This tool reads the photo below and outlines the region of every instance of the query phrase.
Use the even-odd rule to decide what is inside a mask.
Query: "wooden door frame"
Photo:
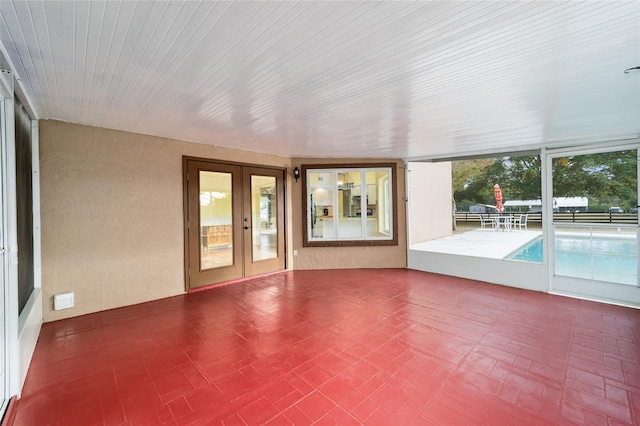
[[[287,220],[288,216],[287,207],[287,167],[270,166],[252,163],[247,163],[189,156],[183,156],[182,160],[183,206],[183,249],[184,253],[183,266],[183,274],[184,278],[185,292],[206,288],[206,286],[193,289],[190,288],[189,266],[190,259],[189,246],[189,228],[188,224],[189,218],[188,193],[188,181],[187,179],[189,162],[199,162],[208,163],[213,165],[236,166],[274,170],[283,172],[283,220],[284,260],[284,270],[288,268],[287,255],[288,251],[287,242]]]

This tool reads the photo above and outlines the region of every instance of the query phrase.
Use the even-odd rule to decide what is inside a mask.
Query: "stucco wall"
[[[291,215],[294,232],[293,239],[293,249],[297,250],[298,255],[294,257],[294,269],[336,269],[359,268],[403,268],[407,266],[406,223],[405,182],[405,175],[402,161],[398,160],[362,159],[353,160],[337,159],[327,159],[296,158],[292,159],[292,167],[304,165],[321,164],[382,163],[396,162],[398,166],[397,173],[398,180],[396,197],[398,205],[398,217],[394,219],[398,222],[398,246],[326,247],[303,247],[303,237],[302,230],[304,214],[302,207],[302,179],[297,182],[293,181],[291,190],[293,210]]]
[[[409,244],[414,244],[452,235],[452,218],[453,214],[452,191],[452,171],[450,162],[429,163],[425,162],[409,162],[408,166],[409,208],[410,240]]]
[[[291,178],[292,159],[194,143],[54,121],[40,121],[40,136],[43,317],[46,322],[184,293],[184,267],[182,157],[188,156],[287,168],[287,210],[288,268],[305,269],[381,267],[406,267],[406,258],[404,183],[403,169],[398,169],[399,229],[399,246],[390,247],[302,248],[301,181],[297,183]],[[75,291],[75,308],[53,312],[53,294]],[[305,163],[329,162],[313,159]],[[293,249],[298,249],[298,256],[293,257]],[[332,160],[342,164],[349,160]]]
[[[288,167],[291,159],[180,141],[53,121],[41,121],[40,126],[40,146],[42,209],[42,279],[44,320],[49,321],[180,294],[185,291],[184,270],[182,155],[282,167]],[[53,312],[53,294],[75,291],[75,308]]]

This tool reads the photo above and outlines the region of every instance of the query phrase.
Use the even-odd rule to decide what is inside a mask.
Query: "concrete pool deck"
[[[478,229],[438,239],[410,245],[410,250],[487,258],[496,259],[502,259],[510,255],[518,249],[542,235],[542,231],[531,231],[515,230],[507,232],[490,229]]]

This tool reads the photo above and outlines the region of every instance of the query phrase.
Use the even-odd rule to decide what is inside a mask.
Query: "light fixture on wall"
[[[300,171],[298,167],[295,167],[293,170],[293,175],[295,179],[296,183],[300,177]]]

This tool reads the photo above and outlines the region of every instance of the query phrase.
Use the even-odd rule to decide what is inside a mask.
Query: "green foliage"
[[[471,182],[474,177],[481,174],[496,161],[493,159],[476,159],[474,160],[466,160],[454,161],[452,164],[452,183],[454,192],[459,191],[463,191]]]
[[[589,197],[590,210],[606,210],[611,206],[618,206],[626,210],[637,206],[637,156],[635,150],[613,152],[557,158],[552,161],[553,175],[554,197]],[[452,163],[454,199],[464,200],[470,203],[494,204],[493,185],[498,182],[502,190],[504,200],[524,200],[541,198],[541,160],[540,155],[506,157],[494,159],[465,160]],[[463,211],[463,204],[458,202],[458,210]]]
[[[637,205],[637,157],[636,150],[611,152],[558,158],[553,160],[554,197],[561,197],[584,196],[589,198],[589,210],[607,210],[611,206],[618,206],[626,210],[633,208]]]
[[[470,206],[476,204],[475,202],[468,200],[467,201],[466,199],[456,203],[456,209],[459,211],[469,211]]]
[[[493,197],[493,183],[490,181],[491,169],[496,161],[495,159],[481,159],[477,160],[464,160],[454,162],[452,166],[453,174],[454,199],[468,200],[471,204],[480,203],[487,203],[488,199]]]

